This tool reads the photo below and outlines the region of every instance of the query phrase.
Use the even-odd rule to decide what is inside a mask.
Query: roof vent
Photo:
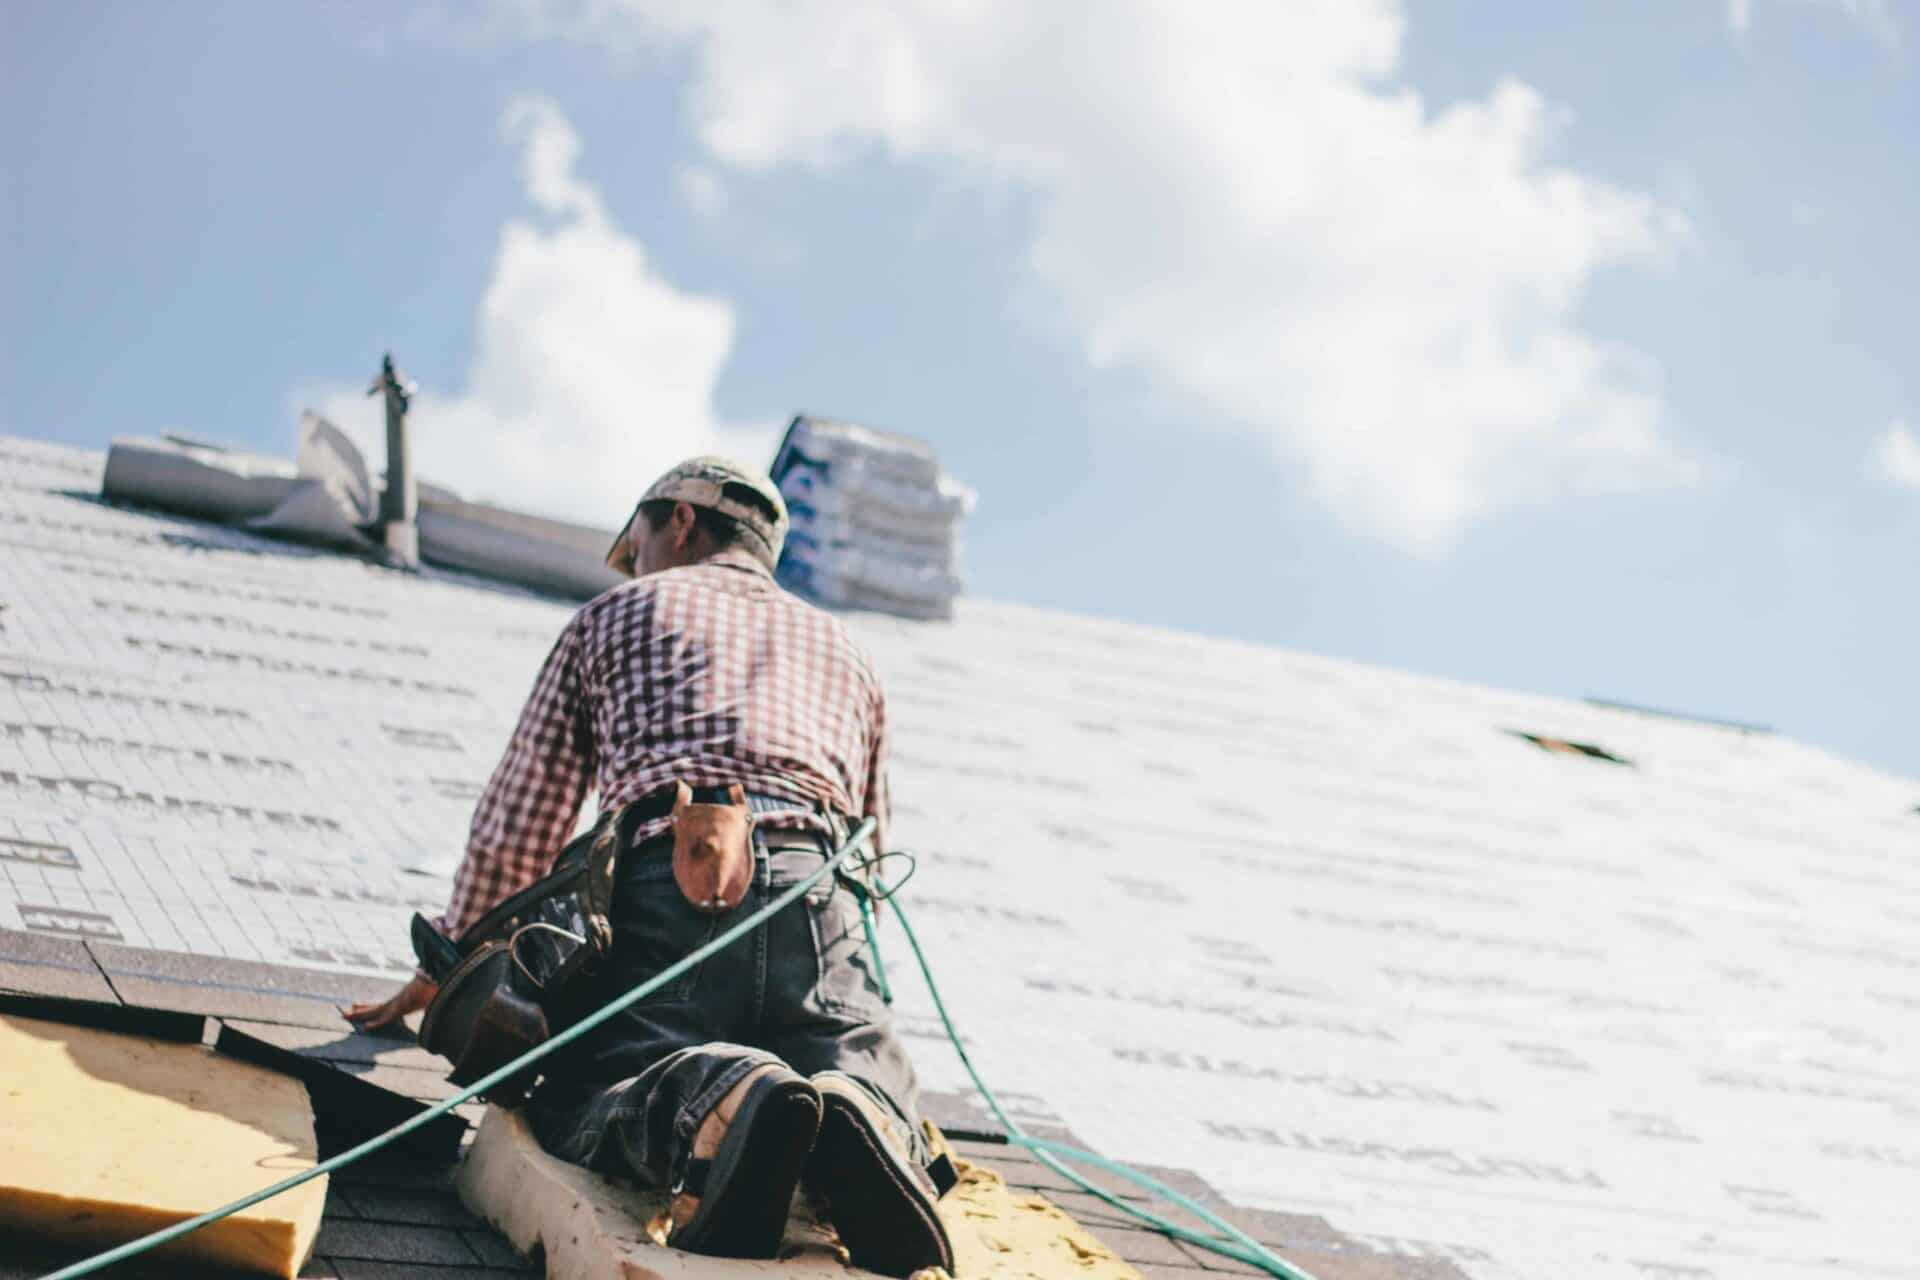
[[[403,568],[418,568],[420,561],[418,518],[419,493],[411,464],[410,441],[406,416],[415,387],[397,371],[389,352],[368,394],[384,396],[387,461],[386,482],[381,499],[379,516],[382,542],[390,559]]]
[[[1607,762],[1632,767],[1632,762],[1609,752],[1599,746],[1508,729],[1504,731],[1532,743],[1543,750],[1557,754],[1582,756]]]

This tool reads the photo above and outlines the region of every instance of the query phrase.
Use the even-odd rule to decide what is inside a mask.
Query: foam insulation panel
[[[958,1280],[1028,1280],[1033,1277],[1074,1277],[1080,1280],[1140,1280],[1139,1273],[1061,1209],[1036,1192],[1011,1190],[998,1174],[987,1168],[956,1157],[952,1158],[960,1180],[938,1204],[954,1250]]]
[[[50,1022],[0,1015],[0,1231],[108,1247],[197,1215],[316,1163],[313,1117],[303,1085],[259,1068],[217,1057],[200,1045],[168,1043]],[[327,1184],[323,1176],[163,1246],[155,1256],[199,1261],[289,1278],[301,1268],[317,1235]]]
[[[1457,1266],[1474,1280],[1891,1280],[1920,1254],[1920,779],[1896,777],[1786,738],[1428,677],[1339,659],[969,598],[949,625],[845,614],[887,682],[897,843],[922,855],[903,898],[977,1064],[1024,1124],[1065,1127],[1107,1157],[1197,1173],[1240,1207],[1319,1216],[1379,1254]],[[473,808],[544,656],[575,606],[435,569],[408,575],[186,519],[99,505],[100,453],[0,437],[0,925],[50,942],[76,939],[405,980],[410,912],[442,910]],[[928,1090],[969,1090],[890,910],[880,924],[900,1029]],[[1601,747],[1631,765],[1543,750],[1508,730]]]
[[[835,1237],[797,1197],[781,1258],[772,1261],[718,1258],[689,1254],[653,1243],[647,1227],[667,1206],[665,1194],[637,1190],[553,1157],[542,1150],[519,1112],[489,1107],[459,1175],[460,1197],[471,1211],[491,1221],[524,1254],[543,1247],[550,1280],[593,1280],[614,1275],[630,1280],[725,1280],[778,1276],[793,1280],[843,1280],[874,1275],[842,1262]],[[956,1159],[961,1181],[938,1205],[953,1245],[959,1280],[1014,1280],[1026,1277],[1074,1277],[1080,1280],[1140,1280],[1139,1274],[1060,1209],[1033,1192],[1014,1193],[990,1170]]]

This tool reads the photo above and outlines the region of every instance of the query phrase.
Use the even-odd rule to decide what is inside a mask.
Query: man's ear
[[[689,548],[698,528],[694,508],[686,502],[676,502],[671,517],[671,525],[673,536],[673,546],[678,551],[684,551]]]

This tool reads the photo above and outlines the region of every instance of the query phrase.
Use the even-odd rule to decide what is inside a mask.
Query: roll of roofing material
[[[179,439],[116,439],[109,454],[101,491],[106,498],[232,524],[302,543],[372,552],[377,490],[363,459],[343,432],[311,413],[301,421],[298,464]],[[420,484],[418,523],[421,556],[430,564],[511,583],[545,593],[586,600],[623,580],[602,562],[614,532],[467,501],[445,488]]]
[[[235,522],[268,515],[303,483],[295,466],[287,461],[176,439],[119,438],[112,443],[102,481],[102,494],[105,498],[217,520]]]

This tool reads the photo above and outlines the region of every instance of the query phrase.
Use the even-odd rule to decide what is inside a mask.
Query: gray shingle
[[[533,1265],[521,1257],[499,1233],[489,1229],[463,1231],[463,1239],[481,1260],[491,1266],[519,1270],[537,1270]]]
[[[227,1017],[227,1022],[245,1032],[284,1048],[334,1063],[370,1064],[433,1072],[444,1077],[447,1067],[445,1060],[418,1047],[410,1034],[372,1034],[354,1030],[343,1018],[335,1025],[326,1028],[251,1022]]]
[[[353,1259],[415,1265],[459,1266],[477,1265],[479,1260],[455,1230],[433,1227],[329,1218],[323,1221],[314,1252],[338,1265],[344,1260]]]
[[[466,1265],[447,1267],[422,1265],[417,1263],[381,1261],[352,1258],[341,1258],[333,1260],[341,1280],[520,1280],[533,1272]]]
[[[28,991],[43,995],[112,1002],[117,999],[81,940],[0,927],[0,989]]]
[[[111,1002],[117,999],[114,990],[100,973],[89,965],[85,969],[55,962],[11,959],[0,959],[0,990],[26,991],[65,998]],[[0,929],[0,934],[14,932]]]
[[[363,1220],[461,1229],[479,1226],[479,1221],[462,1206],[457,1195],[448,1191],[362,1184],[340,1187],[340,1194],[352,1208],[355,1217]]]

